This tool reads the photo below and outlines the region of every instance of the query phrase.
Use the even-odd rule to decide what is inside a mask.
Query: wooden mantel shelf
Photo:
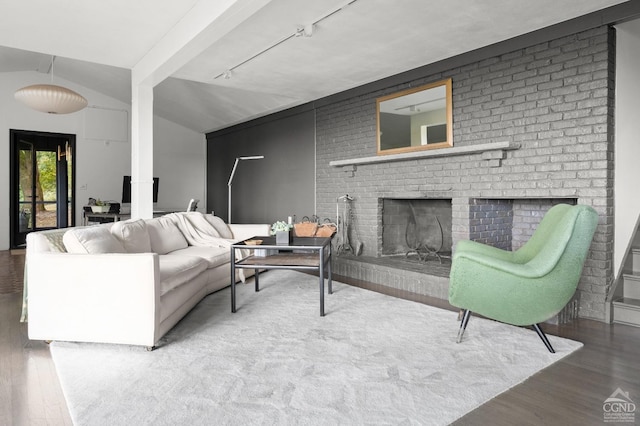
[[[446,157],[460,155],[490,152],[491,151],[500,151],[515,150],[520,148],[520,143],[506,141],[501,142],[482,144],[467,146],[447,148],[405,153],[399,154],[383,155],[342,160],[331,161],[329,166],[337,167],[378,163],[413,160],[417,159],[428,158]]]

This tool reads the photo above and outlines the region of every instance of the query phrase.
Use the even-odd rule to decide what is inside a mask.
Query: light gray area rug
[[[463,343],[455,344],[458,327],[457,313],[387,296],[335,282],[333,295],[326,295],[326,317],[319,317],[318,282],[316,277],[294,271],[270,271],[261,275],[261,292],[253,292],[253,282],[237,287],[237,314],[230,313],[230,290],[226,289],[207,297],[166,336],[155,351],[147,352],[141,347],[81,343],[53,342],[51,351],[74,423],[80,425],[352,425],[364,424],[441,425],[451,422],[582,346],[579,342],[549,336],[557,354],[549,353],[535,332],[478,318],[471,318]]]

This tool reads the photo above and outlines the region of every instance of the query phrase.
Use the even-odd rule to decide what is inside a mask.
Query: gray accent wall
[[[245,160],[239,162],[232,184],[232,223],[272,223],[278,220],[287,220],[288,216],[295,216],[299,217],[315,215],[315,112],[308,108],[299,108],[269,117],[269,120],[258,120],[207,135],[207,197],[206,204],[208,212],[214,211],[217,216],[227,220],[228,181],[236,157],[262,155],[266,158],[260,160]]]

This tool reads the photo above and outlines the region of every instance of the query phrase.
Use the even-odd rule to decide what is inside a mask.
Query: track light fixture
[[[242,61],[213,77],[214,80],[222,77],[225,79],[229,79],[232,71],[233,71],[244,64],[265,53],[292,38],[303,37],[312,37],[314,30],[314,28],[317,24],[333,15],[350,6],[358,0],[349,0],[343,5],[333,9],[311,23],[297,26],[295,31],[279,40],[255,54]]]
[[[313,33],[314,24],[310,24],[306,25],[299,25],[296,30],[295,37],[302,37],[302,36],[306,37],[310,37],[314,34]]]

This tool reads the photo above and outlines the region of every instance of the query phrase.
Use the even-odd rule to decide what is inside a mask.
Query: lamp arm
[[[229,178],[228,183],[228,212],[227,223],[231,223],[231,209],[232,187],[232,181],[234,176],[240,159],[236,158]]]
[[[231,187],[233,178],[237,168],[240,158],[236,158],[230,175],[227,186]]]
[[[256,156],[252,156],[236,157],[228,182],[227,187],[228,185],[228,215],[227,219],[228,223],[231,223],[231,209],[232,181],[236,171],[238,164],[240,160],[256,160],[265,158],[261,155]]]

